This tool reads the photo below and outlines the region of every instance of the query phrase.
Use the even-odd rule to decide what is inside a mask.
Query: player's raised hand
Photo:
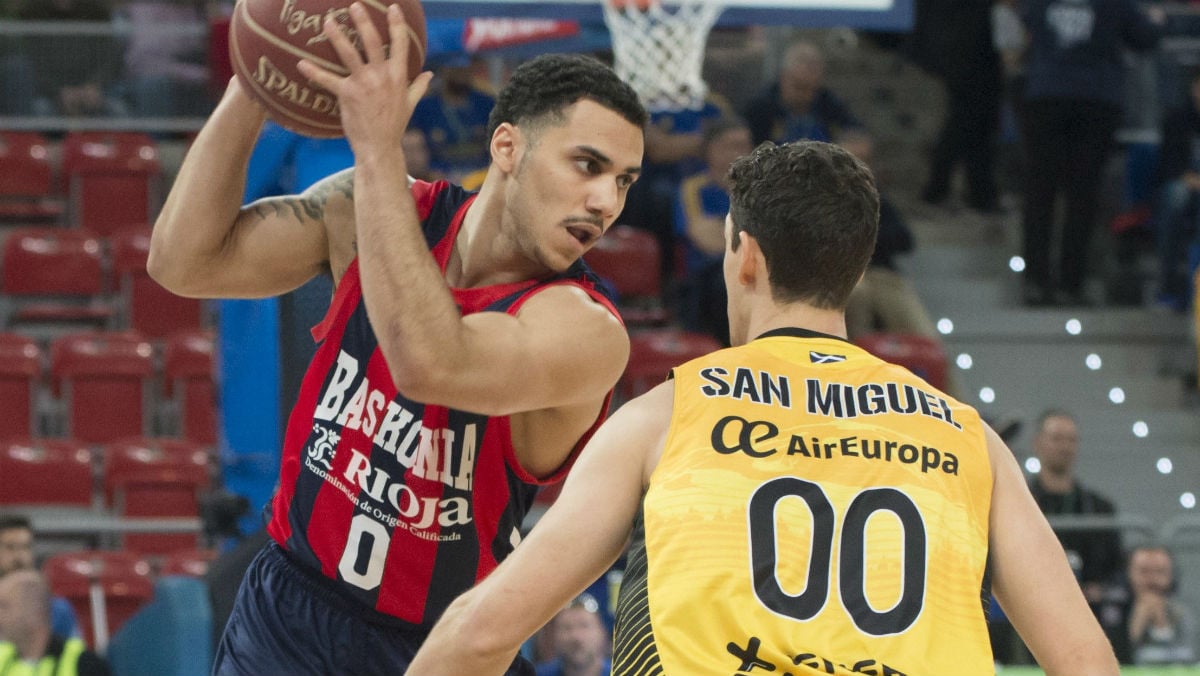
[[[345,77],[330,71],[306,59],[299,62],[298,68],[309,79],[337,96],[344,132],[357,156],[368,156],[373,152],[399,152],[402,136],[417,103],[427,90],[432,74],[426,70],[410,83],[408,79],[409,37],[403,14],[397,5],[388,8],[389,45],[385,47],[381,37],[361,3],[355,2],[348,9],[363,48],[362,54],[334,19],[327,18],[323,26],[324,34],[348,71]]]

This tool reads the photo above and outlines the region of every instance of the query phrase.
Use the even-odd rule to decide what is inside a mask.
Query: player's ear
[[[739,238],[738,253],[740,257],[738,264],[738,280],[747,286],[753,286],[761,273],[765,268],[765,260],[762,260],[762,253],[755,238],[744,230],[739,230],[735,236]],[[760,260],[764,266],[760,269]]]
[[[506,122],[500,124],[494,132],[491,139],[490,148],[492,160],[501,170],[507,173],[512,173],[515,169],[519,160],[519,151],[522,146],[522,136],[520,130],[510,123]]]

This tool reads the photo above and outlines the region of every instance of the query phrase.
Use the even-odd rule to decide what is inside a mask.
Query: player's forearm
[[[207,265],[220,254],[238,217],[250,155],[264,119],[264,113],[237,85],[232,83],[185,158],[154,227],[148,264],[148,273],[163,286],[178,293],[186,293],[189,279],[209,273]]]
[[[471,617],[477,592],[471,591],[461,596],[451,604],[421,647],[405,674],[413,676],[500,676],[508,669],[520,648],[523,636],[481,624]]]
[[[1102,635],[1091,636],[1072,645],[1065,639],[1065,645],[1061,646],[1051,655],[1039,655],[1034,651],[1035,657],[1047,676],[1119,676],[1120,669],[1110,644]]]
[[[357,247],[364,300],[371,323],[398,389],[407,395],[420,398],[429,383],[438,380],[445,369],[461,362],[462,318],[439,268],[429,252],[420,225],[415,203],[407,186],[406,162],[398,151],[390,155],[359,157],[356,163],[354,196],[356,216]]]

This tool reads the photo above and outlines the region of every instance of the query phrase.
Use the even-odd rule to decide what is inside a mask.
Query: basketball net
[[[615,72],[638,93],[646,107],[652,111],[671,111],[701,108],[707,92],[707,86],[701,76],[707,39],[711,29],[723,8],[717,0],[681,0],[670,9],[663,6],[661,0],[602,0],[605,21],[611,35]]]

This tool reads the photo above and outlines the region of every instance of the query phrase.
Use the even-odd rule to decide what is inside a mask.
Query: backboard
[[[914,0],[719,0],[726,8],[718,20],[718,25],[789,25],[808,28],[846,27],[882,31],[907,31],[912,27]],[[551,0],[544,2],[528,0],[424,0],[423,4],[428,18],[503,17],[557,19],[603,22],[601,0]],[[665,6],[670,7],[672,0],[664,0]]]

